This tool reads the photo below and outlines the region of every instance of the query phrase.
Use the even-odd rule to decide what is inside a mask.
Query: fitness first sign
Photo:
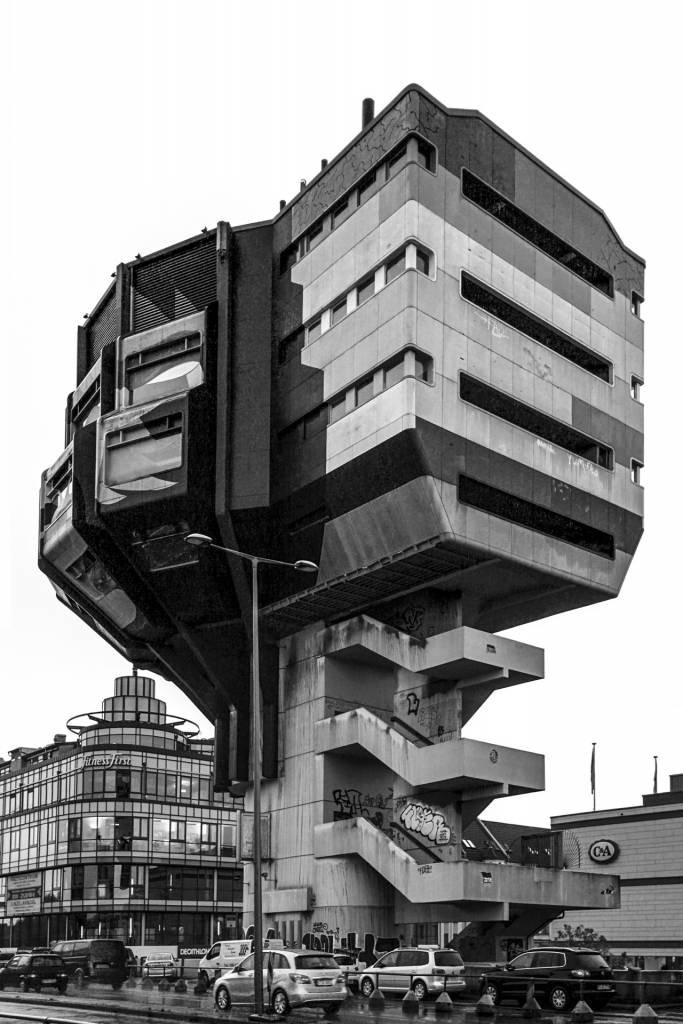
[[[87,754],[82,757],[81,770],[90,769],[100,769],[129,768],[139,766],[138,762],[131,755],[106,752],[95,754]]]

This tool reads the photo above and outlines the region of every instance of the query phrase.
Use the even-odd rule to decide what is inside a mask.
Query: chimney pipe
[[[362,127],[363,129],[373,120],[375,115],[374,110],[374,98],[365,98],[362,103]]]
[[[286,200],[282,199],[279,202],[279,206],[280,210],[283,210],[285,208],[286,204]]]
[[[305,189],[307,184],[306,179],[301,179],[300,182],[300,192],[303,192]]]
[[[326,158],[322,158],[324,159],[321,159],[321,170],[324,170],[328,165],[328,161]]]

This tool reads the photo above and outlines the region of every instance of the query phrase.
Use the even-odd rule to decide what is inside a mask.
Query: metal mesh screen
[[[133,268],[133,328],[135,332],[157,326],[203,309],[216,299],[215,232],[211,232],[199,241]]]
[[[93,365],[100,355],[104,346],[109,343],[116,340],[118,333],[118,317],[115,286],[112,285],[111,289],[106,294],[101,304],[89,320],[86,326],[87,342],[87,370]]]

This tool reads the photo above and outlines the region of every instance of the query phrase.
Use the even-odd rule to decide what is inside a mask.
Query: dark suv
[[[502,968],[495,968],[482,976],[481,993],[490,995],[495,1006],[505,999],[514,1000],[522,1004],[526,1001],[529,984],[534,983],[534,995],[539,1003],[544,1003],[551,1009],[558,1011],[570,1009],[582,998],[595,1010],[603,1008],[616,992],[611,970],[600,953],[588,949],[561,947],[547,947],[542,949],[532,949],[516,957]]]
[[[101,982],[112,985],[113,989],[119,989],[128,976],[128,962],[125,945],[122,941],[114,939],[82,939],[59,941],[54,946],[52,951],[62,957],[68,974],[76,984],[82,984],[87,981]]]
[[[68,978],[64,963],[60,957],[49,953],[27,953],[14,956],[0,971],[0,990],[12,986],[17,986],[23,991],[35,990],[39,992],[43,985],[54,985],[59,993],[66,993]]]

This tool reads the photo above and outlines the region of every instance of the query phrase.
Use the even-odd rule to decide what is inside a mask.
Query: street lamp
[[[262,953],[263,947],[262,924],[261,824],[261,775],[262,767],[261,744],[258,605],[258,569],[261,564],[282,566],[302,572],[313,573],[318,571],[318,566],[313,562],[302,560],[291,562],[257,556],[216,544],[210,536],[198,533],[192,533],[185,536],[186,543],[198,547],[210,547],[227,554],[250,561],[252,569],[252,735],[253,805],[254,923],[254,1001],[256,1014],[263,1014],[263,976]]]

